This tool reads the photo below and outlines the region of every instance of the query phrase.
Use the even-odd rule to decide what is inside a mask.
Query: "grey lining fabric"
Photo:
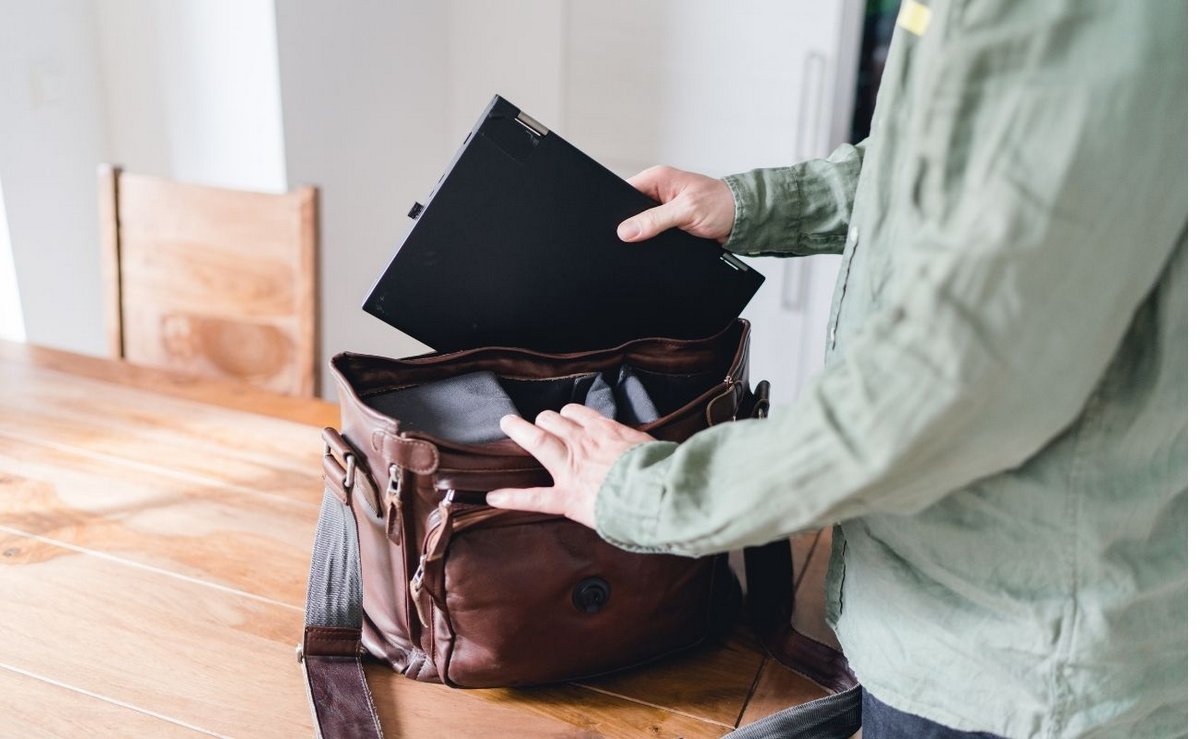
[[[506,438],[498,423],[503,416],[513,414],[532,420],[543,410],[556,410],[569,403],[583,404],[626,425],[639,425],[659,418],[659,410],[633,368],[623,364],[618,370],[539,380],[518,380],[500,377],[489,371],[474,372],[414,387],[400,389],[364,398],[369,406],[397,420],[402,431],[419,431],[459,443],[474,444],[491,442]]]

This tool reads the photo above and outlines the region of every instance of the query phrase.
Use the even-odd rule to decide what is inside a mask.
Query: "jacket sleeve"
[[[725,248],[732,252],[749,256],[790,256],[820,253],[837,253],[842,252],[867,140],[856,145],[842,144],[828,158],[811,160],[787,167],[755,170],[723,178],[734,195],[735,215],[733,227]]]
[[[885,296],[794,404],[769,419],[720,424],[680,444],[649,442],[624,453],[605,479],[596,504],[598,530],[607,540],[629,549],[696,555],[760,543],[869,513],[914,514],[977,480],[1021,465],[1079,417],[1131,323],[1174,253],[1186,247],[1186,161],[1178,146],[1187,136],[1184,4],[1159,7],[1117,4],[1117,17],[1075,12],[1070,35],[1034,47],[1047,53],[1019,75],[984,79],[940,94],[970,96],[970,106],[949,98],[925,115],[938,135],[913,142],[925,156],[918,181],[896,184],[915,194],[913,228],[892,243],[894,271]],[[969,70],[1001,44],[1026,42],[990,36],[974,47],[966,40],[958,48],[980,56],[944,60]],[[761,192],[777,192],[786,175],[759,175]],[[774,233],[797,235],[796,214]],[[827,214],[820,219],[832,230],[841,216]]]

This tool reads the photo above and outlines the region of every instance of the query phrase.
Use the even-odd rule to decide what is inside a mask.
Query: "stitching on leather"
[[[416,466],[416,461],[412,460],[414,464],[410,468],[414,473],[426,475],[432,473],[437,470],[439,458],[438,452],[435,447],[427,442],[422,441],[402,439],[399,442],[400,449],[410,449],[414,455],[422,451],[427,452],[431,458],[429,462],[423,466]]]
[[[735,392],[735,385],[729,385],[726,390],[722,392],[708,402],[705,408],[705,417],[710,427],[717,425],[720,421],[714,420],[713,415],[714,406],[720,401],[728,397]]]
[[[383,731],[365,676],[365,670],[361,658],[356,659],[357,674],[362,692],[370,714],[373,723],[379,736],[383,736]]]
[[[311,625],[306,627],[306,631],[310,633],[314,633],[332,636],[341,635],[348,639],[350,635],[356,633],[354,630],[348,627]],[[357,635],[353,638],[357,639]]]

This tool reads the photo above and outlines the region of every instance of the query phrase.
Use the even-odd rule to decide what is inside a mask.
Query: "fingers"
[[[555,435],[517,416],[509,415],[501,419],[500,426],[506,435],[528,452],[553,474],[559,469],[566,459],[566,448],[563,442]]]
[[[561,438],[572,436],[580,431],[581,424],[556,412],[547,410],[539,413],[535,420],[535,425]]]
[[[586,429],[591,426],[596,425],[598,421],[608,421],[608,418],[594,409],[583,405],[572,403],[563,407],[560,412],[560,416],[573,422]]]
[[[627,179],[628,183],[643,193],[653,198],[661,203],[669,199],[667,192],[669,183],[674,172],[671,168],[660,165],[649,168]]]
[[[560,515],[565,514],[564,496],[559,495],[554,488],[506,488],[489,492],[486,497],[488,505],[497,508],[529,511]]]
[[[627,219],[619,225],[617,231],[619,238],[627,242],[636,242],[648,239],[669,228],[683,223],[684,217],[677,205],[672,204],[675,194],[672,182],[678,171],[660,165],[646,169],[627,180],[634,188],[664,204]]]
[[[647,210],[622,222],[618,227],[617,234],[625,242],[637,242],[645,240],[657,235],[670,228],[687,223],[690,219],[690,215],[677,198],[662,205]]]

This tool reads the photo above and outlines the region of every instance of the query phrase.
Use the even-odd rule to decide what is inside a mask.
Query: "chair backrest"
[[[316,336],[316,189],[304,186],[285,194],[267,194],[193,185],[123,172],[117,167],[102,166],[99,171],[99,197],[109,354],[135,363],[181,370],[193,374],[233,378],[288,395],[311,396],[315,392]]]

